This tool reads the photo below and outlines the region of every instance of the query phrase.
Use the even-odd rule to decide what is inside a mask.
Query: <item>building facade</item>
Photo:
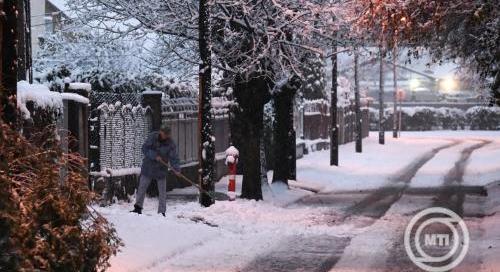
[[[30,0],[31,20],[31,30],[32,52],[35,57],[40,47],[40,43],[45,35],[53,33],[62,27],[64,21],[68,19],[65,13],[66,11],[65,0]]]

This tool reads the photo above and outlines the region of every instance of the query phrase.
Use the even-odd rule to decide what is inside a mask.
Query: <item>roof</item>
[[[53,5],[58,9],[63,12],[67,10],[68,8],[67,4],[67,0],[46,0],[49,2]]]
[[[441,64],[432,63],[429,54],[423,54],[419,59],[412,58],[410,63],[407,62],[407,58],[401,56],[398,60],[397,67],[416,73],[429,78],[441,79],[455,75],[459,66],[452,62],[445,62]],[[372,48],[368,48],[364,54],[360,59],[360,65],[372,65],[373,61],[378,59],[377,49]],[[345,72],[352,69],[353,56],[348,54],[339,54],[339,59],[340,67],[346,67],[348,68],[341,69],[340,72]],[[388,58],[385,63],[392,66],[392,61]],[[407,52],[401,52],[400,55],[405,56]]]

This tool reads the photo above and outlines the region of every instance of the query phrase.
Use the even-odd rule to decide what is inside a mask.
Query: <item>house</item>
[[[53,33],[59,29],[61,29],[65,21],[69,19],[67,15],[68,8],[66,5],[66,0],[36,0],[30,1],[31,19],[31,39],[33,56],[35,56],[40,47],[41,38],[46,34]]]

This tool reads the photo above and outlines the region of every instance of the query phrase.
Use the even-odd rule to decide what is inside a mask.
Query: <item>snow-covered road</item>
[[[426,133],[405,133],[402,139],[394,140],[389,138],[385,146],[377,145],[375,135],[365,140],[364,153],[356,154],[351,143],[340,148],[341,167],[328,167],[328,151],[313,153],[298,161],[298,182],[321,191],[316,194],[298,189],[273,188],[275,197],[268,192],[263,202],[240,200],[233,202],[219,202],[206,210],[196,203],[170,197],[166,219],[154,215],[156,200],[147,200],[145,210],[150,216],[136,216],[127,212],[131,204],[122,203],[109,208],[98,208],[115,225],[119,235],[124,239],[125,247],[112,261],[111,271],[420,271],[407,257],[403,244],[403,232],[410,219],[419,211],[428,207],[441,206],[451,209],[463,217],[471,232],[471,246],[464,262],[452,271],[497,271],[500,263],[495,257],[500,255],[500,136],[498,132],[430,132]],[[171,194],[190,193],[188,189],[175,191]],[[217,185],[223,190],[225,181]]]

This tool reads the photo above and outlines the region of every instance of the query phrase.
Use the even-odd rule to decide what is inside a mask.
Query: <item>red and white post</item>
[[[227,195],[229,196],[229,200],[232,201],[236,199],[236,180],[237,164],[238,160],[239,152],[234,146],[230,146],[225,152],[226,156],[226,165],[228,166],[229,174],[228,191]]]

